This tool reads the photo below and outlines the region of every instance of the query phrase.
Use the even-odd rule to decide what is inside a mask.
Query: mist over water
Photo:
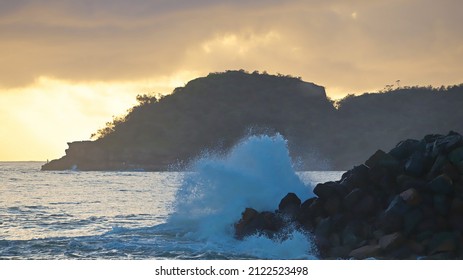
[[[192,168],[193,172],[188,174],[176,195],[174,208],[174,212],[169,218],[167,223],[183,229],[189,238],[215,243],[219,246],[224,245],[232,245],[232,249],[242,253],[249,253],[261,258],[303,258],[312,257],[312,244],[308,235],[295,231],[289,233],[289,237],[282,240],[271,240],[263,236],[255,236],[249,237],[242,241],[238,241],[233,238],[234,232],[233,225],[241,218],[241,214],[246,207],[251,207],[259,211],[273,211],[277,208],[280,201],[289,191],[295,193],[303,200],[314,196],[311,186],[305,185],[294,171],[287,147],[286,140],[280,135],[271,136],[252,136],[240,142],[226,156],[210,156],[204,157],[195,162]]]

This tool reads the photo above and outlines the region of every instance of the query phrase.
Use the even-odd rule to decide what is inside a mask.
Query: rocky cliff
[[[205,77],[192,80],[183,87],[175,89],[173,93],[160,99],[148,96],[140,96],[138,105],[132,108],[126,116],[119,117],[97,132],[98,139],[94,141],[80,141],[70,143],[65,156],[44,165],[42,170],[51,170],[76,168],[80,170],[166,170],[173,166],[184,166],[204,152],[226,152],[242,138],[255,133],[279,133],[287,139],[292,158],[298,163],[297,169],[308,170],[346,170],[353,164],[362,160],[377,149],[389,150],[400,139],[418,137],[428,132],[445,133],[450,130],[463,131],[463,109],[463,85],[443,88],[420,87],[400,88],[386,92],[353,96],[334,102],[327,97],[323,87],[289,76],[278,76],[240,71],[228,71],[223,73],[213,73]]]

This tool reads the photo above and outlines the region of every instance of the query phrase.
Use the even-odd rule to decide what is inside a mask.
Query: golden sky
[[[87,139],[115,115],[122,114],[135,103],[135,95],[142,93],[168,93],[192,79],[213,72],[234,69],[256,70],[301,76],[304,80],[325,86],[328,96],[339,98],[347,94],[378,90],[401,79],[401,85],[446,85],[462,83],[463,63],[463,1],[457,0],[290,0],[286,1],[270,0],[197,0],[7,0],[0,3],[0,160],[45,160],[62,156],[67,142]]]

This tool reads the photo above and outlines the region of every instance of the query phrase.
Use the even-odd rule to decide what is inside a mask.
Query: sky
[[[123,114],[136,103],[136,94],[170,93],[175,87],[184,86],[189,80],[215,72],[239,69],[297,76],[325,87],[328,96],[337,99],[352,93],[357,94],[379,90],[400,80],[400,85],[450,85],[462,83],[463,63],[463,0],[289,0],[285,1],[271,0],[130,0],[0,0],[0,160],[44,160],[62,157],[69,141],[86,140],[114,116]]]

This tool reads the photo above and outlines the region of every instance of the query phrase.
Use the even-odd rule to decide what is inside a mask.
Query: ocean
[[[41,162],[0,162],[0,259],[49,259],[179,259],[183,260],[244,259],[317,259],[317,252],[309,233],[294,231],[282,240],[271,240],[266,237],[257,235],[238,240],[233,237],[233,224],[239,220],[245,207],[252,207],[260,211],[277,209],[280,200],[289,192],[294,192],[303,200],[313,196],[312,189],[317,183],[340,179],[342,172],[295,172],[285,141],[280,135],[272,136],[252,136],[239,143],[226,155],[205,155],[197,160],[187,170],[164,172],[95,172],[73,171],[40,171]]]

